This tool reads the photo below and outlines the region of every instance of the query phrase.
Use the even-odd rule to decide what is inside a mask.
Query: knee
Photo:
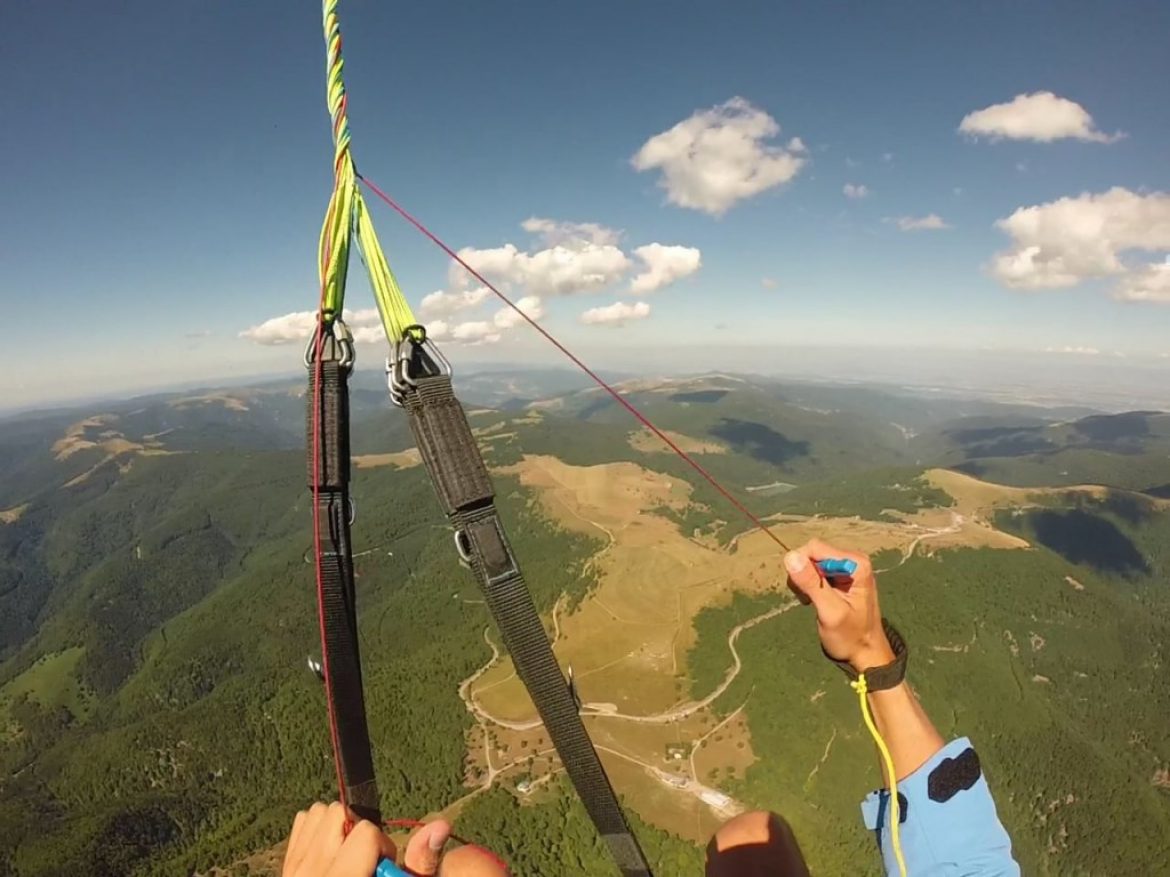
[[[707,848],[705,874],[709,877],[749,877],[756,875],[771,877],[809,877],[809,872],[791,827],[782,817],[768,811],[751,811],[739,815],[728,821],[716,832]]]
[[[493,856],[486,854],[476,846],[471,845],[459,847],[450,851],[443,857],[439,872],[440,877],[508,877],[508,871]]]
[[[786,826],[782,819],[775,814],[765,811],[749,811],[736,816],[724,823],[716,832],[712,841],[719,852],[741,846],[764,844],[772,841],[777,823]]]

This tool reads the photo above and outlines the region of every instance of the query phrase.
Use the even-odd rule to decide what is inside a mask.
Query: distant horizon
[[[1082,407],[1108,412],[1148,409],[1170,410],[1170,359],[1159,357],[1123,357],[1077,353],[1040,353],[1021,351],[916,349],[794,347],[776,348],[713,346],[698,356],[689,347],[610,351],[608,361],[583,356],[588,366],[603,374],[619,374],[622,379],[692,377],[721,372],[771,380],[899,390],[927,398],[933,395],[1045,407]],[[291,364],[299,357],[289,357],[290,366],[241,374],[209,375],[198,379],[141,383],[124,391],[48,398],[38,403],[0,407],[0,418],[9,419],[41,413],[48,414],[104,403],[124,402],[203,389],[231,389],[296,379],[304,372]],[[556,353],[533,359],[455,359],[456,373],[481,374],[496,372],[555,370],[579,374],[584,383],[590,378]],[[382,356],[367,353],[375,345],[360,345],[357,371],[365,376],[382,372]]]

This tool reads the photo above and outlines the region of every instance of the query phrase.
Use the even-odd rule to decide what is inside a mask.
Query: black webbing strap
[[[649,865],[621,809],[616,796],[579,715],[576,702],[559,667],[496,510],[492,482],[464,412],[453,391],[449,374],[414,378],[401,395],[421,455],[444,510],[455,528],[459,553],[474,572],[514,664],[589,815],[624,876],[649,875]]]
[[[350,462],[348,377],[350,368],[335,359],[324,359],[320,364],[310,363],[307,423],[308,471],[310,491],[316,487],[321,555],[318,560],[321,570],[325,660],[331,713],[336,723],[338,758],[346,802],[358,817],[382,824],[363,695],[356,615],[350,524],[351,507],[349,491]],[[314,425],[314,409],[319,417]],[[318,454],[314,454],[315,434]],[[321,382],[317,387],[318,368]]]

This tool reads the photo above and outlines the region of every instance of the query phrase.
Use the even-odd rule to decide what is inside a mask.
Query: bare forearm
[[[878,729],[885,741],[891,755],[897,779],[900,780],[912,773],[943,748],[944,742],[907,683],[903,681],[894,688],[869,693],[869,704]]]

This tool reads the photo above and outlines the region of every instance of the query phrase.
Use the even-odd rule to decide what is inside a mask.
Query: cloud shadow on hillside
[[[792,440],[762,423],[729,418],[723,418],[709,430],[709,434],[723,440],[735,450],[742,452],[765,462],[781,466],[798,457],[808,457],[810,450],[809,442]]]

